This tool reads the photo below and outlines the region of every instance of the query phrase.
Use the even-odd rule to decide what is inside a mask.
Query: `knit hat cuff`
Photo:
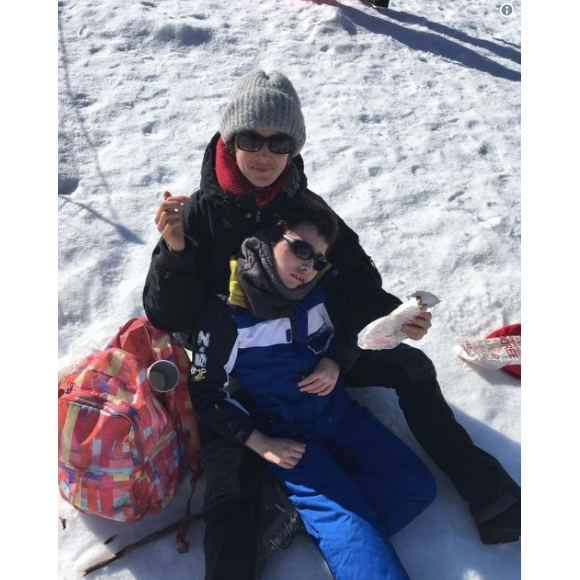
[[[292,137],[295,145],[292,156],[298,155],[303,148],[306,138],[305,124],[301,110],[299,98],[294,88],[288,79],[282,74],[275,71],[267,74],[262,71],[254,71],[243,77],[224,113],[220,125],[220,134],[225,142],[229,142],[239,132],[260,129],[271,129]]]

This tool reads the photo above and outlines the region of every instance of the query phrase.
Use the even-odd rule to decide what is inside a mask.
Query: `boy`
[[[190,382],[191,399],[201,419],[221,440],[221,445],[204,445],[203,461],[209,468],[211,494],[220,494],[220,480],[243,477],[242,456],[250,450],[264,459],[275,478],[285,487],[311,538],[318,546],[336,580],[358,580],[362,578],[409,579],[388,539],[427,507],[435,497],[434,479],[419,458],[381,423],[346,394],[338,374],[353,365],[359,353],[355,334],[336,328],[336,315],[325,307],[325,286],[337,273],[324,256],[336,237],[337,225],[333,211],[301,195],[288,206],[283,218],[269,232],[261,231],[243,241],[240,258],[232,262],[229,297],[211,296],[200,316],[196,331]],[[234,376],[244,393],[251,396],[252,410],[251,417],[227,391],[229,376]],[[215,465],[219,460],[228,473],[216,474]],[[247,535],[256,539],[249,520]]]

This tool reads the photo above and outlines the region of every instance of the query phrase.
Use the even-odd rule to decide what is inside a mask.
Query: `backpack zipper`
[[[62,398],[74,403],[84,403],[89,406],[93,406],[100,409],[111,409],[121,416],[127,419],[132,426],[135,435],[134,439],[137,449],[140,465],[144,465],[144,452],[139,428],[137,422],[137,418],[125,410],[118,404],[90,393],[81,392],[80,394],[75,394],[75,388],[70,393],[66,393]]]
[[[182,427],[177,410],[175,413],[170,409],[170,405],[166,399],[161,400],[161,397],[153,395],[152,399],[155,406],[160,413],[161,414],[165,415],[172,426],[176,436],[178,447],[181,451],[184,458],[186,453],[186,437],[182,431]]]

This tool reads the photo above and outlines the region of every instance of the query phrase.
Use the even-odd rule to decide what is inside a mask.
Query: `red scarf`
[[[258,189],[249,182],[239,169],[236,162],[235,157],[233,157],[226,152],[224,143],[221,137],[217,141],[216,153],[215,170],[218,183],[221,189],[228,194],[238,197],[242,196],[254,191],[254,199],[257,207],[261,208],[270,203],[275,196],[279,193],[289,180],[291,172],[291,163],[286,167],[282,173],[274,183],[267,187]]]

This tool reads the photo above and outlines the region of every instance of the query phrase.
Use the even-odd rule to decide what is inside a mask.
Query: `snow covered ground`
[[[141,293],[152,250],[158,236],[152,217],[165,188],[176,194],[193,193],[198,183],[203,150],[218,126],[221,113],[238,78],[252,68],[279,69],[289,76],[301,97],[307,128],[307,143],[302,153],[311,189],[322,195],[357,232],[382,274],[385,288],[402,297],[415,290],[427,290],[440,297],[430,334],[419,344],[435,363],[446,398],[477,443],[497,457],[516,480],[521,481],[520,382],[499,371],[481,371],[459,360],[451,350],[462,337],[481,337],[501,326],[521,321],[520,222],[521,162],[520,1],[511,17],[500,14],[501,2],[424,3],[417,0],[394,0],[388,13],[382,13],[357,0],[238,0],[234,3],[211,0],[62,0],[58,2],[58,137],[59,187],[58,210],[58,356],[92,341],[102,345],[128,317],[142,314]],[[391,390],[370,388],[354,393],[425,459],[435,474],[439,489],[435,504],[392,540],[413,580],[515,580],[521,577],[521,544],[483,546],[465,504],[411,436]],[[81,570],[123,546],[177,519],[188,491],[184,487],[164,512],[134,524],[120,524],[81,514],[58,500],[58,580],[78,579]],[[154,580],[160,577],[203,579],[202,523],[191,527],[189,553],[178,555],[170,535],[89,576],[93,579]],[[299,538],[269,565],[263,580],[327,580],[331,578],[320,555],[307,539]]]

